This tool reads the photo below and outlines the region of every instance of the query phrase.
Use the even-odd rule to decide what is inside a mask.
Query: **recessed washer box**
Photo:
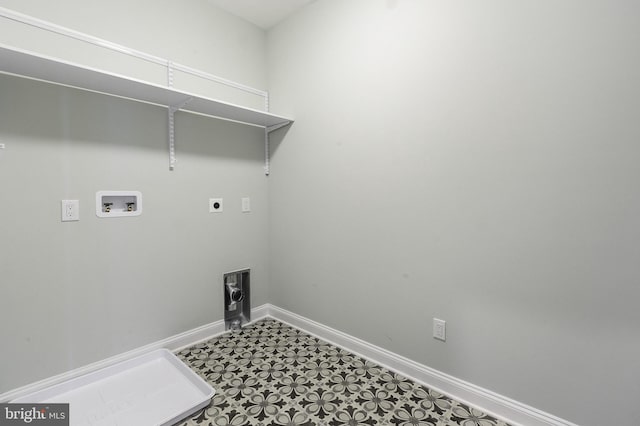
[[[142,196],[140,191],[98,191],[96,194],[96,215],[101,218],[139,216],[142,212]]]

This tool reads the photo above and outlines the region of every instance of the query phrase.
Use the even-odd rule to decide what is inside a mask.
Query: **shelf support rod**
[[[175,121],[174,117],[175,113],[187,104],[192,98],[188,98],[181,103],[177,105],[171,106],[168,107],[168,133],[169,155],[169,170],[172,171],[175,169],[175,165],[177,161],[175,153]]]
[[[265,127],[264,131],[265,137],[265,163],[264,168],[265,172],[265,176],[269,176],[270,174],[270,148],[269,131],[268,127]]]
[[[169,154],[169,170],[172,171],[175,169],[176,158],[175,153],[175,132],[174,113],[179,109],[175,107],[171,106],[168,109],[168,132]]]
[[[166,67],[167,69],[167,87],[172,88],[174,87],[174,69],[173,64],[171,61],[167,61]]]

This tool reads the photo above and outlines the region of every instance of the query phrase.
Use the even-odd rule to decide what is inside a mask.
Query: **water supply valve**
[[[226,291],[226,304],[227,310],[232,311],[236,309],[236,304],[243,300],[244,296],[242,290],[238,287],[236,282],[225,283]]]

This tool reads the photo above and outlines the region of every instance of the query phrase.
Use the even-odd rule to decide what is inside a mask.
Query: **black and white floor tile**
[[[287,325],[271,319],[265,319],[246,326],[240,332],[228,333],[182,351],[177,355],[188,365],[215,388],[216,393],[210,406],[179,425],[186,426],[201,425],[222,426],[230,425],[281,426],[362,426],[382,425],[411,426],[509,426],[503,422],[416,383],[404,377]]]

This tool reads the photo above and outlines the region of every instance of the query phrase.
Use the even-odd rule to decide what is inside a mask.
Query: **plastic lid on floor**
[[[149,353],[70,380],[12,401],[16,403],[70,403],[70,426],[122,426],[171,425],[207,406],[215,392],[213,388],[169,351],[164,348]]]

